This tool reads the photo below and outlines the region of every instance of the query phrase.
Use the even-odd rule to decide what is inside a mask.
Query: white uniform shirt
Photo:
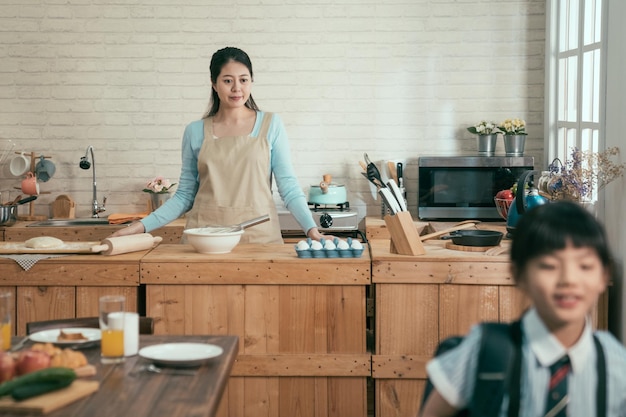
[[[539,317],[535,309],[530,309],[522,319],[522,360],[520,406],[519,417],[540,417],[544,415],[550,372],[549,367],[566,353],[570,356],[572,371],[568,380],[568,389],[570,400],[568,407],[568,417],[592,417],[596,415],[597,358],[591,326],[588,321],[580,340],[567,351],[548,330]],[[435,358],[428,363],[427,371],[432,382],[439,392],[450,404],[459,409],[466,407],[469,403],[474,389],[481,330],[480,326],[474,326],[458,347]],[[608,332],[598,331],[596,334],[604,349],[607,366],[607,417],[626,417],[626,348]],[[505,394],[500,414],[503,417],[507,416],[508,396]]]

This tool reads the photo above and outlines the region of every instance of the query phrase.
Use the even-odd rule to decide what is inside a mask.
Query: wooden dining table
[[[164,343],[206,343],[219,346],[223,349],[223,353],[195,367],[187,368],[160,366],[160,374],[147,369],[152,362],[139,355],[126,357],[124,363],[105,365],[100,363],[100,349],[99,345],[81,350],[96,369],[96,375],[76,380],[99,381],[99,388],[93,393],[46,415],[52,417],[84,417],[99,416],[138,417],[215,416],[238,351],[238,336],[140,335],[140,348]],[[2,410],[0,415],[10,417],[41,415],[34,413],[14,412]],[[22,338],[14,338],[15,344]]]

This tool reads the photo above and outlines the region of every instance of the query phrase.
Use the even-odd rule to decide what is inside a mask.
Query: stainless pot
[[[20,200],[15,203],[4,205],[0,205],[0,226],[11,226],[16,223],[17,219],[17,206],[37,199],[37,196],[31,196],[24,199]]]

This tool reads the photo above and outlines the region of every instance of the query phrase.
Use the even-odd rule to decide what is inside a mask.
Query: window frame
[[[571,4],[572,0],[553,0],[546,3],[546,70],[545,81],[546,89],[544,127],[544,154],[545,168],[557,157],[565,161],[571,150],[564,139],[559,137],[559,129],[574,129],[574,146],[584,150],[603,151],[606,147],[605,133],[606,128],[607,45],[608,25],[608,0],[595,0],[601,2],[600,13],[600,41],[584,45],[585,27],[585,7],[587,3],[594,0],[578,0],[577,39],[577,47],[563,52],[559,52],[559,43],[563,33],[560,29],[560,14],[564,12],[563,5]],[[578,62],[576,86],[576,115],[574,121],[559,120],[559,85],[564,82],[560,77],[559,70],[559,60],[569,56],[576,56]],[[583,121],[582,103],[584,70],[583,65],[584,54],[592,50],[598,50],[600,54],[599,67],[593,66],[594,70],[599,72],[598,99],[598,121]],[[583,142],[583,132],[587,129],[595,130],[597,137],[590,147]]]

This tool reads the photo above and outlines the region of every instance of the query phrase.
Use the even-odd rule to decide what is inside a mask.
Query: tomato
[[[496,195],[496,198],[505,200],[509,201],[513,200],[514,196],[513,192],[509,189],[499,191]]]

